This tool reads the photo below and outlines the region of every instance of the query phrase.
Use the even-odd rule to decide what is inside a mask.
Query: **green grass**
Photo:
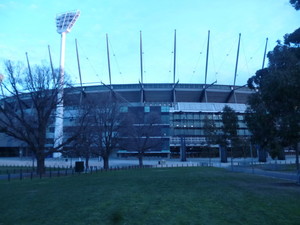
[[[145,169],[105,172],[94,174],[86,174],[55,178],[47,178],[32,180],[24,180],[0,181],[0,195],[1,199],[0,208],[1,215],[0,220],[0,225],[19,224],[41,225],[54,224],[74,225],[83,224],[127,224],[132,225],[151,224],[155,225],[162,224],[223,224],[240,224],[244,225],[251,224],[286,224],[299,224],[300,218],[300,186],[290,182],[251,175],[235,173],[220,169],[212,168],[164,168],[162,169]]]

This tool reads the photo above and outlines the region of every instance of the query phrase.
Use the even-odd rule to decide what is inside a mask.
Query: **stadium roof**
[[[86,97],[98,95],[105,92],[112,91],[121,98],[127,102],[132,103],[169,103],[186,102],[209,103],[229,103],[246,104],[249,95],[253,93],[253,91],[244,86],[216,85],[206,86],[203,84],[188,84],[156,83],[151,83],[141,84],[126,84],[104,85],[100,85],[90,86],[80,87],[70,90],[70,95],[79,94],[84,91]]]

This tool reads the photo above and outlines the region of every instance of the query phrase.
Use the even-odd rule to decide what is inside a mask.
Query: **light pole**
[[[63,99],[64,77],[64,71],[65,49],[65,44],[66,34],[70,32],[73,26],[78,18],[80,14],[79,10],[75,11],[74,11],[62,13],[57,15],[56,18],[56,22],[57,32],[62,35],[61,36],[61,44],[60,59],[60,63],[59,76],[57,81],[58,83],[58,96],[57,94],[58,103],[56,109],[55,131],[54,132],[54,147],[60,149],[63,142],[63,128],[64,106]],[[62,154],[60,154],[56,156],[60,156]]]

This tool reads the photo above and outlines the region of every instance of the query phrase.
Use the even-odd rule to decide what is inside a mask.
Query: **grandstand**
[[[222,110],[226,104],[234,109],[238,115],[239,121],[239,128],[238,135],[248,137],[249,133],[245,125],[243,116],[245,111],[248,97],[253,91],[245,86],[215,85],[195,84],[183,84],[179,83],[175,84],[165,83],[138,83],[136,84],[123,84],[87,86],[65,89],[66,98],[65,105],[65,109],[64,126],[68,126],[70,119],[67,112],[70,108],[79,103],[80,95],[84,92],[85,98],[96,97],[107,94],[112,91],[122,102],[124,112],[130,112],[132,113],[157,111],[160,116],[160,122],[158,132],[154,137],[162,139],[161,145],[147,151],[146,155],[153,156],[177,157],[181,156],[183,149],[188,156],[205,156],[207,145],[203,129],[203,121],[206,115],[215,120],[217,127],[220,127]],[[7,137],[3,134],[0,134],[0,154],[3,156],[19,155],[21,151],[24,156],[30,153],[24,144]],[[136,154],[130,149],[116,149],[116,153],[120,156],[127,156]],[[53,137],[54,125],[49,128],[48,137]],[[213,146],[215,149],[213,156],[218,156],[217,146]]]

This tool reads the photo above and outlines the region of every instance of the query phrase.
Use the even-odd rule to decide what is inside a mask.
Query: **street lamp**
[[[70,32],[73,26],[77,20],[80,14],[80,10],[75,10],[77,11],[72,11],[59,14],[56,17],[56,22],[57,32],[62,35],[61,36],[61,44],[60,61],[60,65],[58,81],[59,86],[58,89],[58,94],[57,98],[59,103],[58,104],[56,108],[56,117],[55,124],[54,139],[55,137],[54,147],[59,147],[63,142],[63,120],[64,112],[63,97],[64,75],[64,70],[65,48],[65,44],[66,34]]]

